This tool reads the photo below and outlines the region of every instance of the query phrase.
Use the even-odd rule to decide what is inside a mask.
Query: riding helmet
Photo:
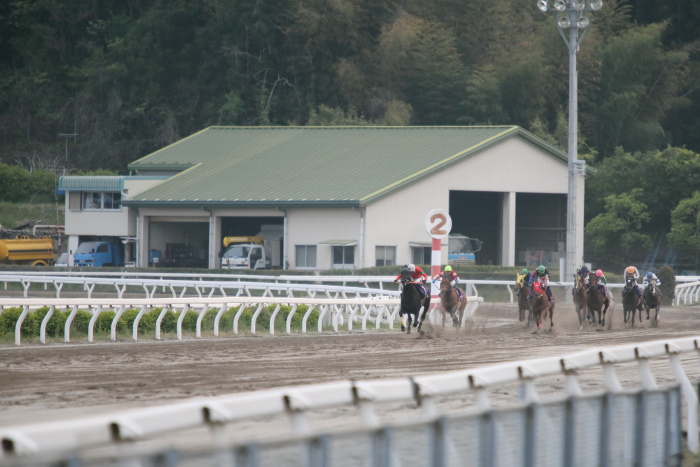
[[[528,269],[527,268],[524,268],[523,270],[522,268],[521,275],[524,275],[528,273]]]
[[[452,267],[450,265],[446,265],[448,266],[445,266],[444,271],[446,272],[450,272],[452,271]]]
[[[651,279],[653,276],[653,274],[650,270],[646,275],[647,278]]]
[[[414,272],[416,271],[416,267],[415,264],[409,264],[408,267],[409,271]]]
[[[597,277],[602,277],[603,275],[603,271],[599,269],[595,273]]]
[[[635,272],[635,270],[634,266],[630,266],[627,268],[627,272],[631,274]]]
[[[538,273],[543,274],[545,273],[546,269],[544,265],[540,265],[538,268]]]

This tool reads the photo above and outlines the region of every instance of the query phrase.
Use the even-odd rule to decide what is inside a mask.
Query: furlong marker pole
[[[434,277],[440,273],[441,267],[441,238],[433,238],[432,241],[431,264],[431,279]],[[439,298],[439,294],[437,294],[437,287],[433,284],[431,280],[431,302],[433,302],[433,307],[437,306],[437,298]]]

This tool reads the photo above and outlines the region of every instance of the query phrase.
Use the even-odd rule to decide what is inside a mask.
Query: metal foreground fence
[[[600,466],[604,467],[681,466],[682,444],[680,391],[677,386],[658,390],[599,394],[566,398],[503,409],[477,411],[419,422],[398,424],[379,428],[337,432],[241,445],[217,446],[196,450],[158,449],[151,452],[124,453],[113,456],[86,456],[76,453],[48,458],[40,456],[8,462],[8,466],[52,467],[57,466],[127,466],[196,467],[207,466],[268,467],[296,466],[303,467],[518,467]]]
[[[670,466],[680,465],[682,431],[687,432],[687,449],[698,453],[698,398],[680,362],[681,353],[699,354],[700,336],[620,346],[591,349],[567,355],[504,363],[479,368],[406,378],[374,380],[349,380],[212,397],[77,419],[0,428],[1,449],[0,464],[11,466],[110,466],[242,466],[246,467],[315,466],[369,466],[373,467],[446,466]],[[280,415],[289,417],[292,439],[231,446],[225,429],[253,420],[269,420]],[[153,440],[170,441],[176,433],[188,433],[195,429],[209,428],[208,448],[198,452],[184,449],[147,451]],[[350,432],[326,431],[321,435],[311,430],[309,417],[333,409],[345,419],[355,411],[363,428]],[[405,412],[422,420],[410,423],[381,424],[378,419],[378,405],[413,403],[422,410]],[[566,395],[546,402],[540,402],[535,383],[560,374],[566,377]],[[579,384],[579,372],[601,367],[605,394],[583,394]],[[640,390],[623,390],[616,375],[615,365],[637,362],[640,379]],[[520,384],[518,404],[510,408],[492,409],[489,393]],[[459,403],[468,412],[441,417],[435,400],[446,397],[461,399],[471,392],[473,404]],[[650,359],[667,360],[675,385],[659,388],[651,369]],[[116,448],[114,455],[100,456],[100,449]]]

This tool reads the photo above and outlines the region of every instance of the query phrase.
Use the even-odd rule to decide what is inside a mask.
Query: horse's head
[[[626,281],[625,288],[628,289],[633,289],[636,284],[636,280],[634,277],[630,276],[628,277],[626,277]]]
[[[594,272],[590,272],[592,273],[589,273],[589,285],[593,286],[597,285],[597,281],[598,279],[595,273]]]
[[[515,283],[515,289],[518,290],[523,287],[524,279],[525,275],[524,274],[522,275],[517,275]]]
[[[657,289],[658,285],[656,279],[650,279],[647,286],[647,290],[651,295],[655,295],[657,293]]]
[[[443,272],[441,278],[440,286],[440,290],[443,291],[450,290],[452,287],[450,282],[449,275]]]

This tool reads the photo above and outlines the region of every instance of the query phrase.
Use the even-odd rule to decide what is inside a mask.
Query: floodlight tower
[[[583,178],[585,174],[585,161],[577,160],[577,127],[578,117],[577,88],[577,52],[580,44],[583,39],[590,24],[590,16],[592,11],[600,10],[603,5],[602,0],[554,0],[550,6],[549,0],[537,0],[537,7],[544,12],[554,12],[557,17],[557,27],[569,50],[569,80],[568,179],[567,214],[566,256],[564,272],[564,277],[568,279],[574,275],[578,265],[583,264],[583,211],[577,207],[577,197],[583,197]]]

